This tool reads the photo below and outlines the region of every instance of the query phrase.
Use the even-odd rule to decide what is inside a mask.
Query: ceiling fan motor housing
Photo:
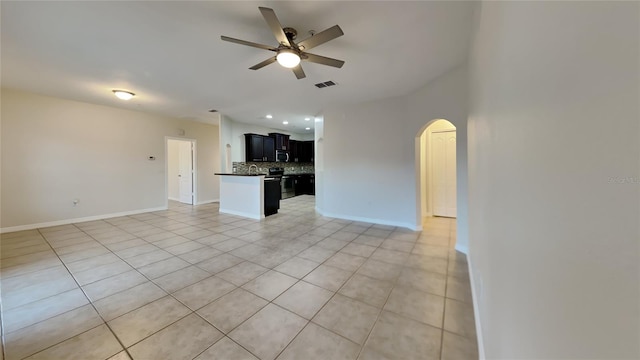
[[[289,40],[295,40],[297,36],[297,30],[293,28],[289,27],[284,27],[283,30],[285,34]]]

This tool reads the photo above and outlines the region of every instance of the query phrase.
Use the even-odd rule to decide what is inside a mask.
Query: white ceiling
[[[469,47],[473,7],[473,2],[339,1],[246,2],[242,1],[141,1],[59,2],[1,1],[1,54],[2,86],[64,98],[207,122],[215,121],[208,109],[215,109],[234,120],[303,133],[305,125],[313,127],[313,121],[305,122],[303,118],[319,114],[324,107],[405,95],[465,61]],[[272,56],[272,52],[222,41],[219,36],[224,35],[273,46],[278,44],[258,10],[259,6],[273,7],[282,25],[298,29],[298,41],[306,38],[309,30],[321,31],[338,23],[346,35],[312,49],[312,53],[344,60],[343,69],[303,62],[306,79],[297,80],[291,71],[274,63],[256,72],[247,68]],[[138,94],[133,100],[126,102],[116,99],[110,91],[117,88],[126,89]],[[339,85],[318,90],[313,84],[333,79]],[[266,120],[265,114],[272,114],[274,119]],[[282,125],[282,120],[288,120],[290,125]]]

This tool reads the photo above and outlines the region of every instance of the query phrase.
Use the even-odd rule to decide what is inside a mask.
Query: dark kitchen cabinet
[[[289,162],[298,162],[298,143],[300,143],[296,140],[289,140]]]
[[[269,216],[278,212],[281,196],[281,187],[279,179],[275,179],[267,180],[265,178],[264,185],[264,210],[265,216]]]
[[[290,162],[306,162],[314,162],[314,141],[303,141],[289,140],[290,148]]]
[[[275,133],[269,133],[268,135],[273,138],[275,139],[275,149],[278,150],[285,151],[289,151],[289,150],[290,144],[289,146],[290,139],[289,141],[290,136],[285,134]]]
[[[295,195],[315,195],[315,176],[311,174],[305,174],[303,175],[296,175],[294,182]]]
[[[298,144],[299,150],[298,148],[299,156],[299,162],[314,162],[314,141],[303,141]]]
[[[275,139],[271,137],[255,134],[245,134],[245,162],[275,162]]]
[[[275,162],[275,139],[270,137],[263,137],[263,152],[265,157],[265,161],[270,162]]]

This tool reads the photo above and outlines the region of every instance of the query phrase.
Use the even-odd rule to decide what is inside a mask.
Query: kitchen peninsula
[[[221,177],[220,186],[220,212],[259,220],[265,217],[276,213],[279,208],[280,192],[280,179],[266,178],[264,174],[246,174],[224,173],[215,173]]]

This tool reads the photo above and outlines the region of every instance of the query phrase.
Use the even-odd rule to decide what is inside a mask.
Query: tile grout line
[[[59,256],[57,252],[53,248],[49,242],[39,229],[36,230],[44,237],[47,243],[51,248],[74,281],[80,290],[84,295],[95,312],[100,318],[105,326],[106,326],[120,345],[130,358],[132,358],[127,349],[122,343],[113,330],[100,314],[97,310],[93,303],[84,290],[79,284],[71,272],[66,265]],[[83,334],[100,326],[99,325],[80,333],[65,339],[57,343],[40,350],[27,356],[28,357],[53,347],[61,343],[79,335]],[[118,354],[121,351],[119,351],[114,354],[110,355],[111,356]],[[73,309],[69,311],[76,310]]]
[[[285,292],[287,291],[300,282],[304,281],[304,282],[315,286],[321,287],[303,280],[303,278],[300,278],[293,284],[277,296],[272,300],[270,301],[261,297],[260,295],[249,292],[254,295],[268,302],[265,306],[261,307],[260,309],[237,325],[226,334],[220,329],[219,330],[227,337],[246,350],[250,353],[257,357],[258,355],[253,353],[240,344],[236,342],[233,338],[229,337],[228,334],[235,330],[250,319],[267,306],[271,304],[280,308],[285,311],[290,312],[295,315],[307,321],[305,325],[287,344],[276,356],[276,358],[291,344],[308,325],[312,322],[311,319],[307,319],[297,314],[290,310],[284,308],[276,303],[272,302]],[[339,231],[341,229],[337,229],[337,230],[328,235],[309,246],[307,249],[311,247],[316,245],[319,242],[329,237]],[[331,258],[331,257],[339,252],[339,249],[330,257],[321,263],[320,263],[312,270],[308,272],[305,276],[312,272]],[[331,291],[334,293],[331,298],[329,298],[325,304],[314,314],[314,316],[321,311],[324,306],[338,293]],[[252,281],[256,279],[254,278],[237,287],[243,290],[249,291],[241,287]],[[351,342],[352,341],[339,334],[336,333],[329,329],[325,329]],[[296,254],[291,256],[287,261],[301,253],[302,252],[307,250],[302,250]],[[200,308],[202,308],[218,300],[219,298],[212,301]],[[246,260],[246,261],[254,264],[259,266],[263,266],[262,265],[254,263],[250,260]],[[214,324],[210,323],[208,320],[203,318],[206,322],[217,328]],[[281,273],[272,268],[268,270],[274,271]],[[266,272],[258,276],[258,277],[264,275]],[[287,274],[280,273],[288,276],[291,276]],[[307,234],[308,233],[301,234],[300,236]],[[302,259],[308,260],[310,259],[303,258]],[[274,267],[280,266],[279,264]],[[324,290],[332,291],[328,289]],[[320,325],[313,323],[318,326]],[[329,264],[325,266],[330,266]],[[354,272],[352,276],[356,273]],[[349,281],[347,280],[345,283]],[[207,350],[205,349],[203,352]],[[213,346],[214,344],[210,345]]]
[[[162,290],[169,296],[170,296],[188,309],[190,310],[190,313],[171,323],[165,326],[160,329],[149,335],[137,342],[131,345],[129,348],[143,341],[148,338],[165,329],[179,321],[183,319],[192,314],[194,314],[202,319],[206,322],[213,326],[215,328],[222,333],[225,334],[225,337],[228,337],[225,333],[212,324],[197,313],[197,310],[195,311],[190,308],[178,299],[172,294],[183,289],[189,286],[193,285],[194,284],[190,284],[171,293],[163,289]],[[128,348],[123,345],[120,341],[120,340],[110,327],[109,328],[112,332],[116,338],[121,344],[129,356],[131,357],[128,351]],[[143,274],[138,271],[138,273],[139,273],[149,281],[155,284],[155,282],[147,277],[147,276]],[[132,310],[126,313],[119,316],[119,317],[129,313],[138,309],[144,306],[149,305],[147,304]],[[117,257],[126,262],[126,260],[122,259],[119,255],[109,249],[108,250],[110,251]],[[208,305],[213,302],[217,300],[217,299],[210,302],[203,306],[203,307]],[[177,271],[181,270],[183,269],[178,269],[180,270],[177,270],[168,274],[163,275],[163,276],[168,275]],[[212,275],[206,278],[209,278],[217,275],[215,274],[210,274]],[[172,254],[172,256],[178,257],[180,256],[176,255]],[[195,266],[194,264],[190,264],[190,266]],[[256,265],[262,266],[261,265],[253,263]],[[251,281],[253,280],[248,280],[247,283]],[[238,288],[242,288],[239,286],[235,287]],[[233,251],[235,249],[233,249],[229,251]],[[249,262],[251,261],[246,260],[245,261]],[[137,269],[135,268],[133,269],[137,271]],[[125,291],[130,289],[130,288],[128,289],[122,291]],[[215,345],[215,343],[211,345],[211,346]],[[220,278],[220,279],[224,280],[225,279]],[[98,313],[101,317],[103,317],[102,316]],[[232,341],[234,340],[230,338]],[[205,348],[205,350],[203,352],[207,350]],[[135,237],[135,234],[131,234],[134,235]],[[240,326],[241,324],[237,325]],[[244,349],[247,350],[248,352],[248,349]],[[224,253],[229,253],[227,252],[226,252]],[[90,300],[89,300],[90,302],[92,301]],[[92,303],[91,303],[92,305],[94,304]],[[97,313],[97,308],[96,311]],[[91,236],[90,234],[89,236]],[[144,240],[143,238],[142,240]],[[193,239],[192,241],[194,241]],[[276,303],[275,305],[277,305]],[[260,311],[259,309],[258,311]],[[229,332],[231,332],[230,330]],[[238,345],[240,345],[239,343]],[[295,286],[295,283],[294,284]],[[157,284],[156,285],[157,287]],[[86,297],[86,294],[85,295]],[[95,310],[95,307],[94,308]],[[104,322],[104,319],[103,320]],[[106,322],[105,323],[106,325]],[[108,324],[107,325],[108,327]]]
[[[401,269],[400,273],[396,276],[391,289],[387,295],[385,301],[377,315],[376,319],[373,324],[366,337],[357,354],[356,359],[359,359],[366,346],[369,341],[371,334],[378,323],[383,312],[394,289],[396,288],[398,280],[402,274],[405,269]],[[414,241],[414,248],[416,246]],[[389,238],[387,237],[385,240]],[[411,254],[411,252],[408,253]],[[398,264],[393,264],[396,265]]]
[[[248,281],[241,285],[236,287],[236,289],[241,289],[250,293],[268,302],[266,305],[262,307],[253,314],[246,319],[241,322],[233,328],[226,333],[220,329],[203,317],[196,313],[199,316],[205,321],[221,332],[226,337],[241,347],[254,356],[258,357],[258,355],[250,351],[242,345],[236,341],[227,334],[229,334],[246,322],[267,306],[271,304],[285,311],[290,312],[295,315],[305,320],[306,324],[287,344],[276,356],[276,359],[286,349],[311,322],[311,319],[307,319],[301,316],[290,310],[286,309],[274,302],[277,298],[283,294],[297,284],[303,281],[302,277],[299,279],[286,289],[279,294],[272,300],[268,300],[264,298],[257,294],[255,294],[250,291],[241,287],[256,279],[258,277]],[[282,273],[273,268],[277,267],[283,263],[280,263],[267,271],[258,276],[259,277],[265,274],[269,271],[274,271],[287,276],[294,277],[290,275]],[[327,258],[324,262],[320,263],[305,275],[305,276],[312,272],[325,262],[329,260]],[[301,252],[306,251],[306,249],[300,251],[292,256],[287,260],[285,262],[290,260],[300,254]],[[307,249],[315,245],[319,242],[329,237],[329,235],[307,247]],[[225,294],[219,298],[212,301],[201,307],[200,309],[211,304],[227,294]],[[203,353],[212,346],[213,346],[218,342],[216,342],[200,353],[196,357]],[[263,266],[262,265],[254,263],[250,260],[247,259],[246,261],[254,264],[259,266]],[[349,341],[351,341],[338,334],[335,334]],[[318,286],[305,281],[303,282],[316,286]],[[330,234],[331,235],[338,231],[339,229]],[[324,304],[329,302],[333,296]],[[228,253],[236,249],[233,249],[226,253]],[[322,308],[315,313],[320,312]],[[300,235],[308,234],[308,232]],[[303,258],[302,259],[308,260],[310,259]],[[216,276],[215,274],[212,276]],[[334,295],[337,293],[336,291]],[[337,253],[338,251],[334,252]]]
[[[239,235],[237,236],[242,236],[248,234],[255,233],[260,235],[259,239],[255,240],[246,240],[243,238],[239,238],[235,236],[230,236],[229,240],[234,239],[240,240],[247,243],[239,247],[224,251],[220,254],[216,256],[227,254],[236,257],[231,252],[241,247],[248,245],[254,244],[257,246],[263,246],[267,248],[276,250],[279,245],[289,243],[297,238],[306,234],[309,234],[319,236],[320,238],[319,240],[312,243],[304,243],[307,245],[306,249],[298,251],[294,254],[290,255],[286,260],[275,265],[270,267],[259,264],[254,261],[254,257],[245,258],[239,257],[242,260],[265,268],[268,270],[257,277],[264,275],[267,271],[274,271],[282,274],[281,272],[275,269],[275,268],[299,255],[301,253],[312,247],[317,246],[325,250],[331,251],[334,253],[316,266],[301,278],[296,280],[293,284],[283,291],[271,301],[268,301],[266,306],[269,304],[273,304],[286,311],[291,311],[284,308],[273,302],[277,299],[277,298],[297,284],[301,282],[305,276],[314,271],[321,265],[325,265],[327,266],[334,267],[325,263],[328,261],[341,251],[345,247],[352,243],[359,237],[363,235],[368,235],[364,233],[373,227],[370,225],[359,232],[355,233],[358,235],[354,239],[349,241],[343,246],[339,249],[335,250],[336,249],[326,248],[317,244],[329,238],[334,234],[340,231],[352,224],[355,222],[349,222],[345,223],[335,222],[335,224],[340,224],[341,226],[332,232],[321,235],[318,235],[312,232],[316,229],[323,227],[323,226],[334,222],[334,220],[330,220],[328,221],[324,221],[320,223],[314,223],[307,231],[297,235],[291,238],[285,238],[271,244],[267,244],[261,243],[255,244],[256,242],[267,239],[272,238],[276,234],[272,232],[267,228],[256,228],[255,226],[247,233]],[[356,269],[352,271],[350,275],[342,284],[324,304],[319,310],[315,312],[314,316],[312,318],[324,309],[325,307],[345,286],[356,274],[361,267],[370,259],[374,252],[380,249],[388,250],[393,251],[398,251],[394,249],[383,248],[382,245],[386,240],[390,239],[390,234],[388,234],[379,245],[375,246],[375,250],[369,255],[363,263],[359,265]],[[374,325],[365,339],[364,344],[360,347],[359,356],[368,340],[373,329],[377,323],[384,308],[391,294],[398,284],[398,279],[399,275],[394,279],[393,286],[390,291],[385,300],[385,303],[380,309]],[[118,225],[108,223],[109,225],[134,236],[134,239],[138,238],[149,244],[153,245],[157,248],[160,248],[144,238],[140,238],[136,235],[126,230],[121,229]],[[280,352],[278,356],[298,337],[301,332],[308,327],[311,320],[307,320],[307,322],[305,325]],[[177,236],[185,236],[176,234],[169,230],[163,229],[153,224],[147,222],[148,220],[143,220],[133,219],[139,222],[158,228],[161,230],[174,234]],[[450,262],[450,254],[448,254],[447,259],[447,270],[445,276],[445,303],[447,298],[446,295],[446,291],[448,286],[448,282],[446,279],[448,276],[448,266]],[[137,342],[136,344],[148,338],[172,325],[176,322],[185,318],[183,317],[179,319]],[[125,260],[118,255],[113,251],[107,247],[107,250],[119,259],[126,263],[139,273],[138,269],[132,266]],[[201,230],[205,230],[210,231],[209,229],[202,226],[204,224],[199,224],[193,225],[181,222],[189,226],[200,228]],[[320,327],[350,342],[353,342],[345,337],[321,326]],[[301,225],[304,221],[299,221],[292,225],[286,228],[288,229],[292,229],[297,227]],[[211,273],[205,270],[209,275],[206,279],[216,276],[221,272],[227,270],[225,269],[216,273]],[[236,220],[223,223],[219,223],[223,226],[243,221],[244,220]],[[188,307],[187,307],[190,311],[188,315],[185,315],[185,317],[195,313],[198,317],[202,318],[196,311],[198,310],[192,310]],[[229,333],[255,315],[255,313],[246,319],[229,332]],[[183,260],[180,255],[176,255],[172,253],[168,253],[172,256],[169,258],[178,258]],[[210,235],[205,235],[205,236],[194,239],[187,238],[189,241],[198,242],[197,240]],[[141,275],[145,278],[151,283],[155,284],[155,282],[142,273]],[[255,278],[246,282],[239,286],[236,286],[236,289],[241,288],[249,282],[253,281]],[[183,302],[174,297],[172,293],[167,294],[180,303],[185,305]],[[199,268],[196,264],[189,261],[186,261],[190,264],[186,267],[193,266]],[[245,348],[237,343],[226,334],[222,337],[226,337],[243,348]],[[174,293],[199,282],[185,286],[173,292]],[[208,248],[212,248],[218,250],[211,245],[199,243]],[[414,240],[412,249],[415,249],[418,241]],[[76,284],[78,285],[85,295],[88,299],[88,297],[82,288],[76,280]],[[278,225],[279,226],[286,223],[284,216],[283,219]],[[201,307],[201,308],[210,304],[218,300],[219,298],[208,303]],[[62,261],[55,250],[53,249],[54,253],[58,258],[59,261]],[[370,244],[366,243],[358,243],[356,244],[371,246]],[[441,346],[440,350],[442,355],[442,343],[443,339],[441,337]],[[180,221],[171,219],[168,217],[164,217],[167,219],[173,221]],[[103,317],[98,313],[101,317],[104,323],[107,324]],[[214,230],[214,234],[222,234],[224,235],[223,232],[217,233]],[[49,244],[50,248],[51,246],[49,242],[45,237],[45,241]],[[169,273],[170,274],[183,269],[179,269]],[[207,349],[216,344],[216,343],[211,344]],[[249,225],[260,224],[256,222]],[[90,299],[89,301],[93,307],[93,303]],[[86,234],[85,230],[81,229],[82,232]],[[343,270],[341,267],[336,267],[335,268]],[[360,300],[354,299],[352,300],[360,302]],[[109,328],[115,336],[112,329],[109,326]],[[126,349],[122,343],[121,345],[126,351]],[[389,232],[393,234],[394,229]],[[166,252],[164,248],[159,249]],[[376,280],[383,281],[383,280],[372,278]],[[94,305],[94,309],[97,313],[97,310]],[[42,233],[40,231],[40,235],[44,237]],[[116,274],[111,276],[117,276],[120,274]],[[206,319],[202,319],[208,323],[209,323]],[[210,324],[215,328],[216,328],[214,324]],[[66,269],[66,264],[62,262],[65,267]],[[445,331],[442,327],[441,332]],[[234,229],[230,229],[226,231],[231,231]],[[123,291],[130,290],[129,289],[121,290]],[[99,243],[103,246],[103,244],[96,240]],[[412,254],[411,250],[408,254]],[[67,269],[68,272],[71,273],[68,268]],[[110,275],[109,277],[103,278],[105,279],[111,277]],[[261,311],[264,307],[257,311]],[[131,312],[139,308],[129,311]],[[88,235],[92,238],[94,236]],[[449,236],[449,243],[450,241],[450,234]],[[382,230],[388,230],[386,229],[379,229]],[[196,230],[192,232],[200,231]],[[289,276],[291,275],[285,274],[283,274]],[[255,295],[261,298],[261,296]],[[349,296],[343,295],[349,298]],[[116,339],[120,340],[116,336]],[[203,217],[197,217],[200,218],[205,218]],[[80,261],[86,259],[81,259]],[[166,274],[162,276],[169,275]],[[304,258],[302,259],[309,260]],[[384,261],[382,262],[389,263]],[[318,286],[313,284],[311,285]],[[204,261],[208,259],[202,260]],[[230,268],[234,266],[228,267]],[[203,279],[199,281],[203,281]],[[142,305],[144,306],[148,304]],[[205,349],[203,352],[207,350]],[[444,315],[443,320],[444,322]]]
[[[444,349],[444,342],[445,322],[447,298],[447,293],[449,280],[449,267],[451,246],[450,223],[449,225],[448,245],[447,247],[448,251],[447,256],[447,260],[446,265],[447,263],[445,278],[445,286],[444,299],[442,319],[440,350],[440,354],[439,358],[442,360],[443,353]]]
[[[125,346],[117,335],[109,325],[107,321],[105,321],[101,314],[97,310],[92,302],[82,288],[80,287],[83,292],[98,315],[100,316],[104,323],[109,329],[120,344],[129,357],[129,358],[134,359],[129,352],[129,348],[130,348],[152,336],[158,333],[179,321],[193,314],[197,316],[206,321],[206,319],[204,319],[195,311],[190,308],[173,296],[173,294],[167,291],[161,287],[157,285],[154,281],[150,279],[145,275],[139,272],[138,269],[132,266],[133,269],[150,282],[152,283],[163,291],[164,291],[166,295],[161,297],[162,298],[169,296],[184,306],[189,310],[189,313],[182,317],[170,323],[165,326],[134,343],[127,347]],[[147,303],[143,305],[118,316],[119,317],[123,316],[141,308],[149,304],[158,300],[160,300],[156,299]],[[129,265],[126,260],[122,258],[117,254],[110,249],[107,248],[112,254]],[[111,295],[113,295],[132,289],[128,288],[121,291],[117,292]],[[180,290],[189,286],[194,285],[192,284],[184,287],[175,291],[174,293]],[[170,253],[173,257],[178,257],[178,256]],[[170,273],[170,274],[183,269],[180,269]],[[148,240],[140,239],[148,243]],[[89,234],[86,234],[92,238],[94,237]],[[135,236],[138,238],[135,234],[129,233]],[[216,275],[212,275],[206,278],[208,278]],[[116,227],[120,228],[116,224]],[[194,266],[192,263],[190,266]],[[211,345],[212,347],[215,343]],[[85,232],[82,229],[80,230]],[[122,230],[125,231],[127,230]],[[167,231],[170,232],[172,231]],[[124,240],[127,241],[129,240]],[[164,274],[167,275],[169,274]],[[116,276],[118,275],[113,275]]]

